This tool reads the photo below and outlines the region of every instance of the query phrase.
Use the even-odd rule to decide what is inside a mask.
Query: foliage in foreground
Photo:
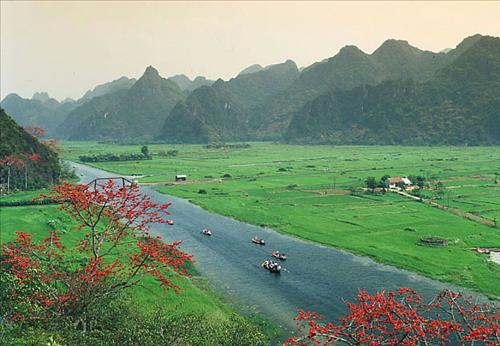
[[[125,295],[93,307],[89,312],[89,319],[94,326],[91,330],[84,331],[71,324],[61,324],[50,327],[40,325],[27,327],[11,323],[0,324],[0,340],[4,340],[6,345],[144,345],[248,345],[267,345],[268,341],[266,336],[254,325],[247,319],[235,314],[224,316],[208,313],[188,313],[175,316],[160,307],[145,311],[140,308],[131,297]]]
[[[156,222],[166,222],[168,204],[162,205],[153,203],[134,186],[116,186],[111,180],[95,189],[88,186],[64,184],[53,188],[53,192],[48,197],[61,203],[61,208],[77,222],[80,242],[71,247],[54,229],[45,240],[35,241],[37,237],[19,231],[15,240],[2,246],[0,286],[0,340],[7,345],[143,345],[164,344],[197,345],[201,344],[222,345],[265,345],[268,338],[249,320],[233,313],[221,313],[217,310],[200,312],[173,312],[170,306],[142,306],[129,288],[142,285],[147,276],[153,277],[166,289],[182,290],[178,276],[187,275],[191,257],[177,249],[178,243],[166,244],[148,234],[150,224]]]
[[[301,326],[301,330],[307,329],[308,333],[304,336],[289,339],[284,345],[290,346],[316,344],[327,345],[340,343],[348,345],[368,345],[372,346],[391,345],[402,345],[406,346],[447,344],[476,345],[483,345],[492,346],[500,344],[500,306],[492,306],[486,303],[481,305],[474,303],[471,297],[445,290],[441,292],[429,303],[425,303],[422,298],[414,291],[408,288],[401,288],[396,292],[381,292],[371,295],[362,289],[358,293],[356,302],[346,302],[349,313],[335,322],[322,322],[323,317],[313,312],[300,311],[296,319]]]
[[[141,194],[136,186],[116,186],[111,180],[97,188],[81,185],[74,186],[68,183],[56,186],[48,197],[61,203],[61,209],[65,210],[79,225],[78,230],[83,233],[80,242],[71,249],[66,249],[58,232],[52,229],[48,237],[39,242],[33,241],[30,233],[18,232],[15,240],[8,244],[1,243],[2,251],[1,265],[3,294],[8,297],[2,306],[2,319],[26,326],[72,323],[85,331],[93,328],[88,318],[89,311],[128,288],[138,285],[147,276],[155,277],[164,288],[180,289],[170,278],[179,275],[186,275],[183,265],[191,260],[190,256],[178,249],[179,242],[166,244],[148,234],[151,223],[165,223],[168,205],[153,204],[149,197]]]

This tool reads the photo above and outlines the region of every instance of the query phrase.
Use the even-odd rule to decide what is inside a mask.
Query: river
[[[343,299],[350,300],[358,289],[363,288],[371,292],[378,290],[392,290],[404,286],[411,287],[428,298],[446,285],[391,266],[377,263],[368,258],[354,255],[340,250],[305,241],[267,229],[240,222],[230,218],[211,213],[183,199],[159,193],[150,187],[141,187],[142,192],[147,193],[156,202],[172,202],[170,209],[175,225],[154,225],[151,230],[168,241],[183,240],[182,248],[194,256],[197,266],[214,287],[230,302],[241,306],[243,310],[259,314],[284,329],[290,331],[295,329],[293,318],[300,308],[317,312],[330,318],[337,317],[346,311]],[[269,255],[274,249],[287,253],[288,259],[281,264],[285,268],[280,275],[271,274],[259,265],[263,260],[273,258]],[[118,175],[84,165],[72,163],[82,182],[88,182],[97,177],[109,177]],[[266,246],[254,245],[250,240],[254,235],[266,239]],[[209,228],[214,233],[210,238],[199,233],[204,228]]]

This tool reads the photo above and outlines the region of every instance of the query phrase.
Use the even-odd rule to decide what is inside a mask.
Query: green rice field
[[[361,190],[367,177],[372,176],[379,180],[383,175],[398,176],[420,175],[426,178],[428,185],[422,193],[437,202],[476,215],[493,222],[500,221],[500,183],[496,182],[496,173],[500,173],[500,147],[411,147],[389,146],[303,146],[268,143],[251,143],[249,148],[227,149],[208,149],[200,145],[172,145],[160,144],[148,145],[153,160],[139,161],[91,163],[96,167],[124,175],[139,175],[139,183],[156,183],[161,192],[186,198],[208,210],[254,224],[261,225],[305,239],[340,248],[437,279],[473,289],[493,297],[500,297],[500,266],[490,261],[488,257],[471,251],[472,247],[500,247],[500,228],[486,225],[393,193],[373,195]],[[106,153],[140,153],[140,146],[100,144],[93,142],[64,142],[65,159],[78,161],[79,155]],[[420,237],[435,236],[448,240],[448,246],[434,247],[420,245]],[[187,174],[188,184],[166,185],[173,181],[176,174]],[[444,188],[444,197],[440,197],[435,188],[440,181]],[[164,156],[170,150],[178,150],[177,156]]]

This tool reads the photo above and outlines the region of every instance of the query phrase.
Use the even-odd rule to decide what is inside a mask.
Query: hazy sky
[[[1,0],[0,90],[2,98],[9,93],[15,92],[24,97],[29,97],[36,91],[47,91],[51,96],[61,99],[66,97],[79,98],[87,89],[122,76],[139,77],[147,65],[154,65],[165,78],[181,72],[191,77],[203,75],[213,79],[219,78],[228,79],[249,65],[256,63],[263,65],[278,63],[290,58],[302,67],[336,54],[343,45],[353,44],[369,54],[388,38],[404,39],[418,48],[436,51],[455,46],[464,38],[476,33],[500,36],[500,1],[480,2],[214,2],[78,2],[74,1],[42,2],[11,2]]]

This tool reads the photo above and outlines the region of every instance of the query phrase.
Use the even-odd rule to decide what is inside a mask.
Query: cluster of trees
[[[388,175],[384,175],[377,181],[376,177],[371,176],[366,178],[365,182],[365,186],[370,189],[373,194],[376,188],[381,188],[385,189],[389,188],[388,178],[389,180],[390,176]],[[426,178],[422,176],[418,175],[412,175],[407,178],[415,185],[419,187],[419,189],[423,189],[426,185]],[[399,183],[398,186],[403,189],[406,187],[403,183]]]
[[[59,181],[62,177],[63,172],[60,165],[57,152],[54,149],[57,143],[51,141],[47,142],[41,142],[33,135],[40,136],[44,134],[43,128],[28,128],[31,134],[17,124],[11,117],[7,115],[3,109],[0,109],[0,126],[2,130],[0,133],[0,183],[6,194],[19,189],[23,190],[40,188]]]
[[[102,162],[125,161],[151,160],[152,156],[149,152],[148,146],[144,145],[141,149],[141,153],[127,153],[115,154],[111,153],[92,155],[83,155],[79,156],[79,160],[83,162]]]

